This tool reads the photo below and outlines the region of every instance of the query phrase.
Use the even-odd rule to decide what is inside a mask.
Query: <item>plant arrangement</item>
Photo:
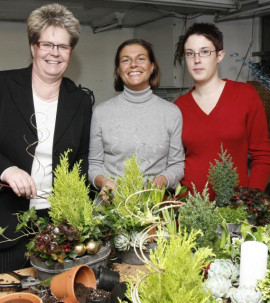
[[[47,265],[51,265],[55,262],[63,263],[67,259],[73,259],[86,253],[93,254],[98,251],[104,235],[103,233],[101,217],[95,213],[95,201],[89,200],[89,186],[87,186],[85,176],[81,176],[80,172],[80,162],[76,163],[70,170],[68,156],[71,150],[67,150],[64,154],[60,156],[60,162],[55,171],[54,185],[52,189],[52,195],[47,199],[51,204],[48,218],[39,218],[33,208],[23,213],[17,213],[18,220],[17,231],[21,231],[23,235],[32,237],[27,246],[27,252],[28,256],[34,255],[45,261]],[[0,232],[4,237],[4,228]],[[11,241],[15,239],[7,239],[7,241]]]
[[[116,187],[117,188],[113,195],[110,195],[112,204],[100,206],[104,212],[104,218],[103,223],[113,230],[114,242],[115,247],[120,251],[127,251],[131,248],[137,245],[141,231],[150,224],[157,219],[158,215],[154,210],[163,200],[165,192],[165,186],[162,190],[154,186],[148,179],[145,184],[143,174],[139,167],[139,164],[135,155],[130,158],[127,158],[125,162],[125,169],[124,174],[119,176],[115,179]]]
[[[148,273],[142,273],[138,278],[130,278],[127,296],[134,303],[153,302],[196,302],[265,303],[262,292],[255,288],[238,287],[241,244],[245,241],[256,240],[266,244],[270,250],[269,226],[252,226],[245,219],[241,224],[241,238],[231,236],[225,219],[221,217],[219,210],[226,207],[216,207],[214,203],[210,202],[206,187],[202,194],[197,193],[195,189],[193,196],[189,193],[182,202],[180,207],[167,202],[157,209],[152,207],[153,215],[147,215],[152,221],[140,234],[137,247],[142,254],[142,259],[149,271]],[[157,246],[154,251],[150,251],[150,260],[143,255],[143,246],[150,237],[148,231],[155,227],[156,229]],[[193,262],[203,249],[207,249],[209,254],[195,266]],[[216,232],[217,224],[221,224],[222,230],[220,239]],[[204,243],[204,237],[209,239]],[[214,228],[207,234],[211,227]],[[240,208],[242,214],[244,210]]]

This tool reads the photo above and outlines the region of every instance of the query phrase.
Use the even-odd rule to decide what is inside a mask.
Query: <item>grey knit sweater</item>
[[[165,175],[168,180],[167,188],[174,188],[183,177],[184,173],[184,150],[181,139],[182,127],[182,116],[180,110],[173,104],[154,95],[150,87],[140,92],[130,90],[125,87],[123,92],[117,96],[109,100],[98,105],[95,109],[92,116],[90,142],[89,165],[89,180],[93,185],[96,176],[101,175],[111,178],[124,173],[124,160],[136,153],[138,159],[141,163],[140,167],[145,176],[150,176]]]

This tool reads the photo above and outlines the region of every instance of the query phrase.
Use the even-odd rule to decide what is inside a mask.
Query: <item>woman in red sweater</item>
[[[225,53],[223,49],[223,35],[214,24],[202,23],[194,23],[187,31],[183,39],[182,50],[188,71],[194,82],[194,87],[185,95],[179,97],[175,102],[182,112],[183,118],[183,129],[182,138],[186,153],[185,170],[185,178],[180,182],[191,190],[193,182],[198,192],[203,190],[207,181],[210,163],[214,163],[214,159],[218,159],[222,144],[224,149],[230,154],[239,175],[239,185],[265,190],[270,176],[270,144],[266,116],[263,104],[253,86],[243,83],[220,78],[218,72],[218,64],[223,60]],[[210,186],[210,196],[214,200],[214,194]],[[248,167],[248,156],[251,158],[250,171]]]

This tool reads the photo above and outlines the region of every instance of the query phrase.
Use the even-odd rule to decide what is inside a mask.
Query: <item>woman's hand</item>
[[[34,181],[29,174],[25,171],[16,167],[11,167],[4,172],[2,178],[3,181],[9,184],[9,185],[17,196],[25,196],[28,200],[32,197],[36,197],[37,195],[36,187]]]
[[[94,182],[97,187],[101,188],[100,195],[102,199],[104,202],[108,202],[109,198],[109,196],[112,192],[116,190],[116,183],[111,180],[101,175],[99,175],[95,178]]]
[[[167,176],[162,175],[158,175],[160,176],[155,177],[153,181],[153,185],[158,186],[160,189],[161,187],[162,189],[163,185],[167,186],[168,181],[166,177]]]

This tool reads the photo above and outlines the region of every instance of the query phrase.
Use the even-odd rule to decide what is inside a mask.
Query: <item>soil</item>
[[[93,303],[95,302],[106,303],[110,301],[110,293],[104,290],[100,289],[94,290],[96,289],[90,288],[88,288],[81,284],[75,284],[75,294],[78,301],[78,303]]]
[[[104,290],[100,289],[96,290],[92,288],[88,288],[81,284],[75,284],[75,289],[74,287],[76,297],[78,301],[78,303],[105,303],[109,302],[110,298],[110,293]],[[43,290],[32,290],[34,289],[28,291],[37,295],[41,298],[43,303],[57,303],[60,301],[56,297],[52,295],[49,289]]]

